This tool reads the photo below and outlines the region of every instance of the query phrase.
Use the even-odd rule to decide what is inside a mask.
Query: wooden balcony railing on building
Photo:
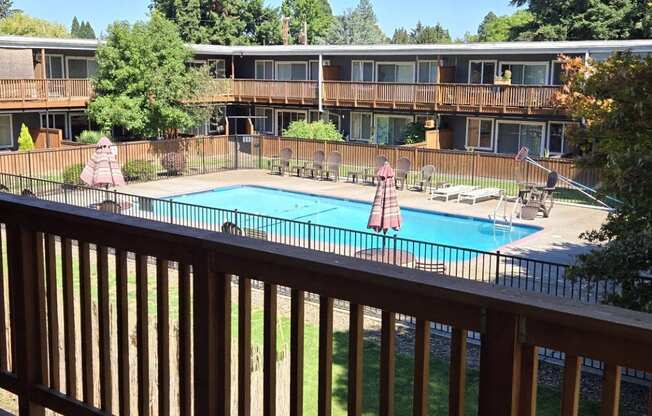
[[[340,81],[324,81],[322,98],[324,105],[376,109],[397,109],[423,111],[511,114],[547,114],[556,112],[552,97],[559,87],[551,86],[504,86],[461,84],[415,84],[371,83]],[[304,104],[317,105],[319,100],[318,83],[314,81],[281,81],[236,79],[231,81],[230,92],[223,96],[223,100],[228,101],[279,104]]]
[[[0,109],[58,108],[85,107],[92,95],[91,80],[87,79],[0,79]]]
[[[416,316],[413,385],[410,401],[415,415],[427,415],[430,404],[430,324],[437,321],[452,326],[448,399],[449,415],[463,415],[466,400],[466,330],[481,332],[478,415],[534,415],[537,392],[538,347],[552,348],[566,354],[560,414],[577,415],[579,399],[580,357],[592,357],[605,362],[601,398],[601,415],[618,414],[622,366],[652,372],[652,322],[649,315],[601,305],[590,305],[411,270],[262,241],[57,204],[29,197],[0,194],[0,222],[4,227],[8,265],[8,291],[0,291],[1,326],[8,322],[10,331],[0,330],[0,387],[17,395],[21,415],[43,414],[43,408],[63,414],[97,415],[130,414],[232,415],[248,415],[252,400],[262,403],[264,416],[274,415],[280,391],[289,390],[289,415],[303,415],[304,360],[315,358],[304,356],[305,294],[319,294],[319,333],[317,414],[330,416],[333,397],[333,300],[350,301],[346,398],[349,415],[361,415],[363,384],[378,385],[379,415],[393,415],[395,404],[396,313]],[[260,398],[251,395],[252,280],[264,283],[263,391]],[[363,381],[363,304],[382,309],[379,379]],[[289,381],[283,386],[276,377],[279,286],[291,288]],[[238,346],[238,366],[232,366],[232,341]],[[237,309],[238,334],[235,338],[230,324]],[[179,325],[179,331],[170,331],[171,310]],[[114,306],[117,311],[117,332],[111,332]],[[132,342],[130,324],[135,319],[136,334]],[[237,298],[233,300],[231,287],[237,285]],[[151,360],[150,348],[158,353]]]

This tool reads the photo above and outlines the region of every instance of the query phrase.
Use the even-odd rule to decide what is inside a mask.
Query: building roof
[[[644,40],[569,41],[517,42],[475,43],[408,45],[385,44],[381,45],[306,45],[232,46],[210,45],[191,45],[195,53],[205,55],[243,55],[256,56],[273,55],[277,56],[334,55],[488,55],[515,54],[605,53],[628,50],[637,53],[652,53],[652,39]],[[0,48],[35,48],[77,50],[95,50],[101,42],[97,40],[25,37],[19,36],[0,36]]]

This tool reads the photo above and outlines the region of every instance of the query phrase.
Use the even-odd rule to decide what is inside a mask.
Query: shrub
[[[34,149],[34,143],[32,138],[26,125],[21,123],[21,128],[18,140],[19,151],[26,151]]]
[[[423,124],[415,122],[410,122],[406,127],[404,135],[404,144],[412,144],[419,143],[425,141],[425,128]]]
[[[134,181],[151,178],[156,174],[156,169],[153,164],[149,161],[145,160],[132,160],[125,163],[122,167],[122,172],[125,180],[130,181]]]
[[[78,143],[87,144],[96,144],[105,134],[99,131],[85,130],[80,133],[77,139]]]
[[[170,175],[177,175],[181,174],[185,171],[186,165],[186,160],[185,155],[181,152],[172,152],[164,155],[161,159],[161,164],[166,171]]]
[[[306,121],[300,120],[291,123],[287,129],[283,131],[283,136],[310,139],[334,141],[342,141],[343,139],[342,133],[338,131],[336,127],[333,123],[322,121],[322,120],[310,123]]]
[[[67,167],[63,172],[63,183],[73,185],[78,185],[82,184],[80,177],[81,173],[85,166],[84,164],[77,164]]]

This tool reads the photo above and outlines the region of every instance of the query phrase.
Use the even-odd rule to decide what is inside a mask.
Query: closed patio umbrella
[[[377,172],[378,183],[374,200],[367,227],[377,232],[382,232],[386,234],[389,229],[399,230],[401,226],[401,217],[400,210],[397,199],[397,194],[395,184],[395,173],[387,161]]]
[[[125,182],[120,167],[112,150],[112,144],[106,137],[102,137],[97,143],[95,152],[91,158],[87,163],[80,176],[81,180],[90,186],[120,186],[125,184]]]

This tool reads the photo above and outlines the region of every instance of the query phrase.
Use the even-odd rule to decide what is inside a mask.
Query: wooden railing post
[[[519,416],[536,416],[537,384],[539,357],[539,351],[537,346],[529,345],[524,345],[522,348],[521,375],[521,388],[519,402],[520,407]]]
[[[11,303],[11,320],[13,328],[14,344],[13,356],[19,388],[18,397],[19,415],[44,415],[44,408],[29,401],[33,390],[37,385],[46,384],[47,366],[45,335],[41,324],[46,318],[39,309],[41,302],[45,297],[44,284],[39,284],[39,269],[38,260],[43,260],[43,246],[42,235],[15,222],[7,225],[8,272]]]
[[[518,316],[506,313],[488,310],[486,316],[486,327],[481,339],[480,378],[479,407],[479,416],[508,415],[517,416],[519,409],[519,396],[521,385],[520,365],[521,361],[521,345],[518,339],[518,331],[519,323]]]

